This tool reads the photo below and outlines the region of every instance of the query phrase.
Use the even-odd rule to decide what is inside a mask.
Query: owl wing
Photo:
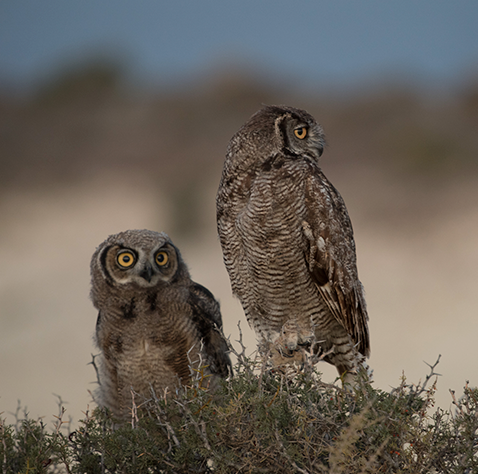
[[[189,303],[192,310],[192,319],[195,324],[204,347],[204,349],[208,357],[209,369],[212,373],[222,377],[226,377],[232,374],[232,365],[228,354],[229,350],[227,343],[222,332],[222,319],[220,311],[219,304],[215,299],[211,292],[201,285],[193,282],[190,289]]]
[[[305,183],[306,217],[302,224],[306,245],[305,255],[311,277],[333,316],[347,331],[357,346],[358,351],[368,357],[370,352],[369,332],[367,322],[368,318],[363,288],[358,278],[355,249],[352,226],[342,197],[320,170],[316,169],[307,178]]]

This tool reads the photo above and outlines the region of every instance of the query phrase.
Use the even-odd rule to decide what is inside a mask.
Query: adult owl
[[[322,172],[318,162],[325,145],[323,129],[307,111],[285,106],[266,106],[253,115],[232,138],[229,143],[216,201],[218,232],[233,292],[240,300],[249,323],[277,361],[294,359],[301,347],[320,349],[328,362],[334,365],[346,382],[352,382],[360,361],[369,356],[370,347],[364,291],[358,276],[352,226],[342,197]]]
[[[219,377],[226,377],[232,372],[227,344],[222,335],[222,319],[218,303],[207,289],[191,280],[188,270],[179,251],[166,234],[145,230],[129,230],[108,237],[96,250],[91,261],[91,297],[94,305],[99,311],[96,327],[96,343],[100,350],[99,373],[99,404],[108,407],[119,418],[126,418],[132,406],[132,389],[137,395],[136,404],[152,397],[152,389],[158,396],[163,396],[165,388],[172,392],[181,384],[187,384],[190,380],[193,369],[203,370],[207,381]]]

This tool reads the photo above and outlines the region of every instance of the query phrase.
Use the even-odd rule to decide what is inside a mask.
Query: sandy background
[[[466,380],[478,385],[478,316],[476,307],[478,276],[478,188],[476,127],[478,123],[478,85],[445,98],[424,99],[410,90],[383,87],[375,92],[359,91],[346,100],[310,94],[293,96],[248,78],[206,82],[192,92],[174,89],[145,95],[128,93],[116,88],[115,81],[100,82],[93,72],[65,88],[61,80],[28,102],[2,99],[0,129],[1,162],[0,229],[0,411],[10,422],[19,400],[32,416],[51,421],[57,412],[57,393],[66,403],[67,413],[76,423],[91,403],[90,390],[94,389],[95,375],[91,361],[96,313],[89,299],[89,261],[95,249],[108,235],[134,227],[166,231],[181,250],[195,280],[208,287],[221,302],[225,332],[235,342],[240,320],[249,352],[255,350],[255,339],[245,320],[240,304],[232,296],[215,229],[214,200],[228,139],[262,103],[283,103],[308,108],[325,127],[330,145],[322,159],[323,169],[346,200],[355,231],[360,277],[367,292],[375,385],[385,390],[398,384],[403,370],[410,382],[418,382],[441,353],[437,400],[442,407],[450,408],[449,388],[460,392]],[[321,367],[326,381],[335,380],[335,370],[324,363]]]

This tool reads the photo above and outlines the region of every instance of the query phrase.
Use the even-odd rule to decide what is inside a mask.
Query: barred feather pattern
[[[99,405],[109,408],[116,417],[123,420],[130,416],[133,405],[133,392],[138,406],[155,396],[160,397],[173,393],[182,385],[187,385],[199,373],[204,374],[204,383],[217,385],[219,379],[232,374],[228,345],[222,334],[222,318],[218,302],[208,290],[192,280],[179,251],[166,234],[145,230],[129,230],[109,237],[98,247],[91,260],[91,299],[98,312],[95,341],[100,351],[98,359],[99,387],[94,397]]]
[[[229,274],[233,292],[240,300],[249,323],[265,345],[289,358],[300,348],[316,344],[322,352],[334,351],[324,359],[335,365],[340,375],[355,373],[359,360],[369,355],[370,348],[364,292],[358,277],[352,227],[343,199],[319,168],[318,160],[325,143],[322,129],[306,111],[283,106],[268,106],[256,113],[230,141],[217,197],[217,223],[225,264]],[[301,139],[295,135],[296,129],[307,136]]]

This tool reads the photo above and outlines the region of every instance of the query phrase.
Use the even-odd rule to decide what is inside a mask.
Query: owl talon
[[[299,347],[307,349],[311,347],[311,341],[304,341],[306,342],[302,342],[298,343],[298,345]]]
[[[279,350],[280,355],[287,358],[293,358],[294,356],[294,352],[296,351],[288,350],[288,349],[285,351]]]

